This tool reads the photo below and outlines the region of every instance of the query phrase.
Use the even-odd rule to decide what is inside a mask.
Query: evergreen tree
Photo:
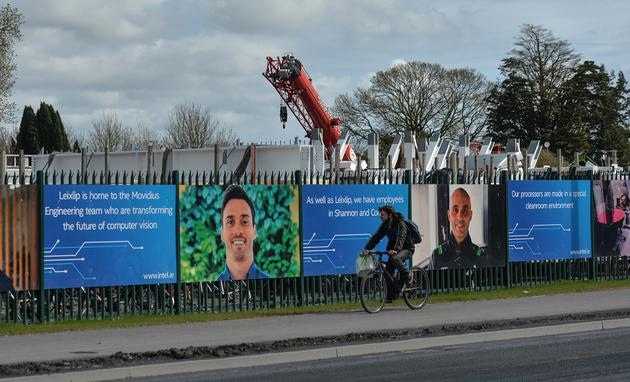
[[[36,114],[37,122],[37,130],[39,138],[39,144],[41,148],[44,148],[45,152],[52,152],[51,148],[53,139],[53,121],[48,106],[43,102],[41,102]]]
[[[506,79],[492,89],[488,98],[489,107],[488,110],[488,124],[492,127],[489,131],[489,135],[495,140],[501,142],[506,142],[508,138],[516,138],[520,139],[524,142],[528,142],[533,139],[545,139],[548,137],[542,137],[540,132],[532,128],[535,124],[536,115],[533,103],[533,96],[530,89],[532,88],[528,80],[512,74]]]
[[[630,89],[626,80],[623,71],[618,73],[615,89],[616,95],[618,97],[620,120],[620,128],[628,137],[630,134]],[[627,148],[618,153],[619,162],[626,166],[630,164],[630,149]],[[630,146],[626,140],[622,143],[626,143]]]
[[[37,131],[40,138],[39,145],[47,152],[53,152],[70,151],[70,144],[64,127],[59,112],[54,109],[52,105],[41,102],[40,107],[37,112]]]
[[[52,123],[51,127],[50,148],[50,152],[57,151],[64,151],[63,134],[61,130],[60,121],[57,114],[52,105],[46,105],[49,111],[51,117]]]
[[[66,130],[61,119],[60,115],[58,111],[55,111],[55,120],[61,133],[62,144],[61,151],[71,151],[71,148]]]
[[[630,148],[628,141],[630,135],[627,127],[623,122],[623,103],[624,99],[621,93],[624,87],[619,80],[614,84],[612,75],[608,73],[603,65],[597,65],[592,61],[586,61],[575,69],[574,75],[561,87],[562,94],[560,98],[560,109],[553,138],[555,144],[569,154],[578,151],[584,152],[617,150],[622,157]],[[622,76],[621,82],[625,81]]]
[[[25,154],[34,154],[38,153],[40,149],[37,128],[37,123],[36,116],[31,106],[25,106],[20,124],[16,142],[18,150],[23,149]]]
[[[75,153],[80,153],[81,151],[81,149],[79,145],[78,140],[75,140],[73,145],[72,150]]]
[[[622,122],[626,129],[630,129],[630,88],[628,88],[628,83],[623,72],[619,72],[615,88],[618,96],[620,105]]]
[[[528,140],[537,139],[550,142],[555,149],[554,132],[556,127],[560,90],[565,81],[571,78],[574,68],[579,64],[579,55],[575,54],[567,41],[557,39],[550,31],[540,26],[524,25],[509,56],[502,60],[500,71],[506,78],[494,91],[489,98],[490,104],[488,119],[490,124],[488,131],[496,137],[506,137],[506,128],[517,133],[510,136]],[[509,125],[510,121],[517,123],[513,126]]]
[[[60,117],[58,112],[50,105],[46,105],[52,120],[51,135],[49,143],[50,143],[50,147],[49,151],[69,151],[69,144],[67,141],[67,136]]]

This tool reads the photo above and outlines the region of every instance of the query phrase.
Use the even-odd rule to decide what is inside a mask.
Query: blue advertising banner
[[[341,274],[351,274],[356,272],[355,260],[358,254],[381,223],[377,207],[388,204],[407,217],[408,211],[408,185],[306,185],[302,188],[303,244],[303,263],[305,276]],[[375,249],[384,251],[387,241],[386,237]]]
[[[591,228],[591,190],[590,181],[585,180],[575,181],[546,181],[509,181],[508,186],[508,254],[510,262],[540,260],[587,258],[592,257]]]
[[[177,282],[176,275],[175,186],[105,185],[45,185],[44,190],[43,212],[44,244],[44,284],[46,289],[63,288],[168,283]]]

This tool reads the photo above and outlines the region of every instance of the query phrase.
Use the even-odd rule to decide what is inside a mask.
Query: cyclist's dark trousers
[[[390,256],[388,260],[386,265],[386,269],[389,274],[393,275],[395,268],[399,270],[401,283],[407,281],[409,273],[409,270],[406,264],[406,260],[412,256],[413,252],[407,249],[403,249],[394,256]],[[387,283],[387,299],[392,299],[396,297],[400,289],[399,285],[395,285],[394,281],[388,277],[386,277]]]

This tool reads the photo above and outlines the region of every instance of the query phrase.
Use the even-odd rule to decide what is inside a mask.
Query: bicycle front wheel
[[[411,279],[408,283],[403,291],[403,298],[408,307],[415,310],[420,309],[425,306],[428,300],[430,292],[430,286],[427,272],[422,268],[415,268],[415,267],[410,270]]]
[[[377,313],[381,311],[385,303],[387,288],[383,272],[372,272],[361,279],[360,292],[360,300],[362,305],[366,312],[371,313]]]

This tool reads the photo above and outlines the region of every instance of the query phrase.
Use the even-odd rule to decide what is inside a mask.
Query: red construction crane
[[[263,75],[272,85],[300,123],[306,132],[306,137],[310,138],[314,128],[321,128],[323,132],[322,140],[329,158],[341,134],[339,127],[341,123],[340,119],[330,115],[315,89],[309,76],[300,61],[291,54],[287,54],[281,58],[267,57],[267,67]],[[354,154],[349,145],[343,155],[342,160],[354,160]],[[282,106],[280,111],[281,121],[286,123],[287,117],[286,107]]]

